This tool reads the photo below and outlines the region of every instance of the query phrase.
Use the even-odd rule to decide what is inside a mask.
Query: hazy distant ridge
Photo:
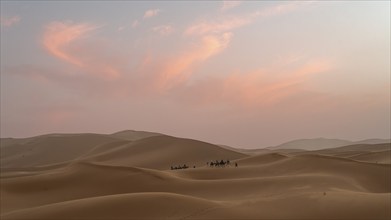
[[[331,148],[335,148],[349,145],[362,144],[373,144],[390,143],[391,139],[369,139],[358,141],[353,141],[338,139],[316,138],[312,139],[300,139],[291,141],[281,144],[277,146],[268,147],[267,149],[273,150],[284,149],[294,149],[313,150],[317,150]]]
[[[125,131],[121,131],[111,134],[110,136],[126,140],[130,140],[133,141],[155,136],[159,136],[163,135],[163,134],[152,132],[143,131],[127,130],[123,130]]]

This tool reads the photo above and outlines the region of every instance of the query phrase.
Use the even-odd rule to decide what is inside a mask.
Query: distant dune
[[[348,145],[352,143],[349,141],[337,139],[315,138],[317,139],[303,139],[295,140],[276,146],[267,148],[270,149],[276,150],[281,149],[296,149],[313,150],[317,150],[326,148],[330,148]]]
[[[157,133],[153,132],[141,131],[128,130],[124,130],[124,131],[117,132],[110,135],[110,136],[126,140],[134,141],[149,137],[157,136],[161,136],[162,134]]]
[[[338,139],[316,138],[314,139],[300,139],[291,141],[277,146],[270,147],[266,148],[270,150],[291,149],[312,150],[317,150],[331,148],[335,148],[349,145],[362,144],[373,144],[390,143],[391,141],[390,139],[370,139],[359,141],[355,141],[357,142],[351,141]]]
[[[23,139],[1,139],[1,178],[0,219],[391,219],[390,205],[391,183],[390,144],[363,144],[312,151],[266,150],[258,154],[247,153],[195,140],[179,138],[148,132],[127,131],[109,135],[89,134],[47,135]],[[224,167],[206,167],[206,161],[231,159],[231,165]],[[185,163],[192,168],[177,170],[170,170],[170,165],[178,165]]]
[[[391,147],[391,143],[385,143],[381,144],[358,144],[326,149],[314,151],[310,151],[292,152],[291,155],[317,154],[324,155],[334,156],[344,158],[348,158],[356,160],[377,163],[390,163],[391,159],[391,152],[390,154]]]

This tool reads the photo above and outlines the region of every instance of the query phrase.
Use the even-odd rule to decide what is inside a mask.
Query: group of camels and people
[[[217,160],[213,161],[211,161],[206,163],[206,166],[209,167],[222,167],[231,166],[231,164],[230,160],[225,160],[227,161],[221,160],[219,161]],[[184,169],[191,168],[185,164],[184,165],[172,166],[171,165],[171,170]],[[238,167],[238,163],[236,162],[234,163],[235,167]],[[194,166],[193,164],[193,168],[196,168],[195,164]]]

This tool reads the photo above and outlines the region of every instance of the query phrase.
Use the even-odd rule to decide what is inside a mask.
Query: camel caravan
[[[171,166],[171,170],[184,169],[186,169],[190,167],[185,164],[182,166],[181,165],[175,166]],[[195,166],[194,167],[195,169]]]
[[[209,162],[206,163],[207,168],[208,167],[227,167],[231,166],[230,160],[225,160],[227,161],[221,160],[219,161],[217,160]],[[190,167],[185,164],[184,165],[172,166],[171,165],[171,170],[183,169],[187,169]],[[235,167],[239,167],[238,166],[237,162],[234,163]],[[194,168],[196,168],[195,164],[193,167]]]

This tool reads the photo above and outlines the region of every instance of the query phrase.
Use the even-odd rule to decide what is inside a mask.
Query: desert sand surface
[[[1,194],[0,219],[7,219],[391,219],[391,148],[390,143],[353,145],[312,151],[303,149],[263,149],[248,151],[241,151],[200,141],[175,137],[149,132],[128,131],[111,134],[53,134],[21,139],[1,139]],[[230,165],[222,167],[211,167],[206,164],[216,160],[230,160]],[[171,166],[184,165],[189,165],[188,169],[171,170]]]

